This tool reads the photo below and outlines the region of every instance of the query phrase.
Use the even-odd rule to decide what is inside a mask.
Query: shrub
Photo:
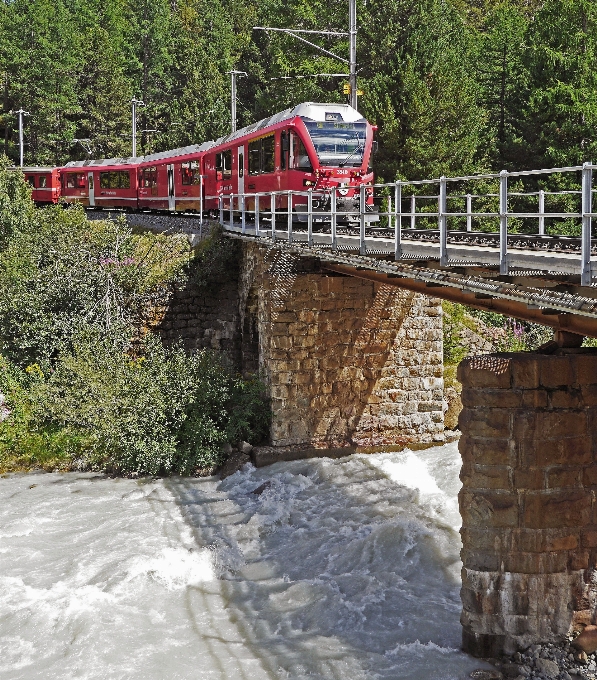
[[[21,172],[8,173],[0,161],[0,470],[11,470],[41,467],[48,469],[85,466],[122,473],[187,474],[201,468],[212,468],[223,461],[223,443],[245,439],[256,442],[267,433],[269,413],[261,383],[255,379],[245,380],[235,375],[222,357],[206,351],[188,357],[180,347],[166,348],[156,336],[142,337],[141,325],[148,308],[158,302],[162,306],[174,283],[195,275],[206,285],[217,271],[224,273],[236,251],[216,232],[199,248],[194,265],[190,267],[191,251],[185,235],[134,234],[124,221],[88,221],[82,207],[33,209]],[[11,212],[10,201],[15,199],[17,207]]]
[[[234,376],[222,358],[211,352],[203,351],[188,357],[180,347],[165,348],[156,337],[146,338],[142,355],[131,356],[121,337],[102,337],[97,334],[85,334],[75,340],[71,354],[61,356],[54,371],[45,382],[38,383],[34,396],[37,417],[43,422],[87,435],[94,444],[87,454],[87,463],[92,467],[121,473],[133,471],[150,474],[189,474],[200,468],[211,468],[223,462],[222,446],[226,442],[245,436],[254,439],[263,429],[265,409],[258,381],[245,382]]]
[[[12,235],[0,257],[0,351],[12,361],[22,366],[41,361],[52,361],[63,350],[68,350],[72,338],[89,326],[106,331],[114,326],[135,324],[143,309],[164,286],[181,272],[189,259],[190,249],[184,237],[167,237],[150,234],[134,235],[124,221],[88,221],[82,208],[52,207],[36,211],[29,225]]]

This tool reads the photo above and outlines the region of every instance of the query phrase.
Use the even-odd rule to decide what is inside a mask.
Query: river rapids
[[[280,463],[259,470],[249,465],[222,482],[215,478],[115,479],[92,473],[7,475],[0,480],[0,680],[388,680],[459,680],[483,665],[459,651],[460,523],[457,502],[460,462],[456,443],[424,450]]]

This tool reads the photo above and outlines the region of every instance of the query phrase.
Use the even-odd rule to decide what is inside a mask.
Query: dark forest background
[[[141,154],[216,138],[229,130],[230,77],[225,73],[233,68],[248,72],[248,77],[239,80],[239,126],[303,101],[345,101],[342,78],[273,79],[290,76],[343,71],[343,65],[284,35],[251,30],[254,25],[327,30],[347,30],[348,0],[41,0],[4,0],[0,6],[0,44],[1,104],[0,131],[8,157],[18,159],[17,119],[13,112],[21,106],[32,114],[25,121],[25,164],[56,164],[93,157],[128,156],[131,148],[131,97],[138,97],[146,103],[138,118],[139,133]],[[375,161],[376,174],[388,181],[399,177],[418,178],[489,169],[534,168],[573,164],[597,158],[597,3],[593,0],[358,0],[358,53],[361,96],[358,109],[379,128],[380,149]],[[319,38],[319,44],[347,57],[347,40]]]

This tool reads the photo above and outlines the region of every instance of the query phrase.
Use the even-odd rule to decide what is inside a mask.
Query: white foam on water
[[[12,476],[0,481],[0,680],[97,680],[345,680],[459,680],[481,665],[457,650],[460,642],[458,474],[461,462],[455,444],[425,450],[289,462],[258,469],[249,465],[222,482],[216,479],[121,480],[80,473]],[[252,493],[266,483],[261,494]]]
[[[410,488],[415,489],[424,494],[442,494],[435,480],[431,475],[427,465],[413,451],[407,450],[398,454],[376,454],[368,456],[370,464],[378,468],[393,481]]]
[[[129,571],[129,578],[135,578],[141,576],[149,577],[163,584],[170,590],[180,589],[206,582],[215,580],[216,576],[211,551],[204,549],[195,552],[185,548],[164,548],[159,557],[135,561]]]

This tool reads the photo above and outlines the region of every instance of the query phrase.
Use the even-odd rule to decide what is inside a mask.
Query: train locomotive
[[[255,209],[255,194],[275,192],[275,210],[288,211],[290,199],[293,221],[307,221],[307,193],[312,189],[314,212],[329,212],[330,192],[334,187],[337,191],[336,207],[339,223],[358,220],[360,187],[365,184],[368,219],[373,221],[373,174],[370,164],[375,143],[373,137],[376,129],[353,108],[344,104],[306,103],[300,104],[213,141],[135,158],[107,159],[71,162],[60,168],[23,168],[26,178],[33,186],[33,199],[40,205],[59,202],[78,203],[93,209],[113,208],[117,209],[216,214],[220,210],[222,196],[227,211],[241,209],[240,195],[244,195],[244,208],[250,215]],[[258,210],[271,210],[270,202],[262,197]],[[53,191],[42,191],[41,183],[51,187]]]

